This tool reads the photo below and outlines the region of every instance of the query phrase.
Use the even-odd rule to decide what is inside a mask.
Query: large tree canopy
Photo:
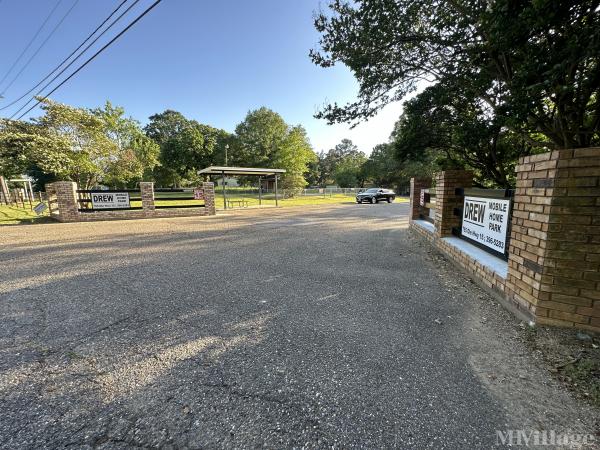
[[[287,171],[282,177],[283,187],[293,193],[305,187],[306,183],[304,176],[309,169],[308,165],[316,159],[305,130],[300,126],[290,127],[279,114],[265,107],[249,112],[246,117],[236,128],[231,153],[231,159],[236,165],[255,167],[282,168]]]
[[[115,145],[114,151],[107,160],[103,181],[107,184],[112,186],[133,184],[144,179],[150,179],[154,167],[158,165],[160,146],[144,134],[139,123],[130,117],[125,117],[125,110],[121,107],[116,107],[107,101],[104,107],[92,110],[93,114],[103,122],[105,136]]]
[[[107,135],[105,125],[102,119],[88,109],[74,107],[44,99],[42,103],[43,115],[34,121],[35,127],[30,130],[34,132],[29,139],[37,144],[31,146],[29,156],[31,162],[46,173],[52,174],[59,178],[76,181],[81,187],[88,188],[102,181],[112,158],[117,153],[118,145]]]
[[[333,183],[342,184],[346,187],[352,187],[357,186],[359,182],[363,180],[361,176],[360,169],[362,164],[366,159],[364,152],[360,151],[356,145],[349,139],[342,139],[340,143],[326,153],[321,152],[319,156],[320,164],[320,184],[324,185]]]
[[[503,126],[504,119],[490,113],[488,105],[440,83],[427,88],[417,96],[405,103],[403,113],[392,134],[392,139],[399,161],[418,161],[433,154],[441,167],[458,166],[474,170],[478,182],[484,185],[487,179],[493,185],[508,188],[514,184],[514,165],[518,157],[532,152],[531,146],[523,139]]]
[[[503,118],[503,125],[536,144],[564,148],[589,146],[597,141],[600,128],[600,0],[536,0],[457,1],[421,0],[358,0],[354,2],[335,0],[329,5],[330,11],[322,12],[316,17],[315,26],[322,35],[320,49],[311,53],[314,63],[327,67],[341,61],[353,71],[360,85],[357,102],[342,106],[335,104],[328,106],[316,116],[325,118],[331,123],[343,121],[354,122],[370,117],[389,102],[402,99],[422,82],[443,83],[487,104],[495,116]],[[536,132],[548,139],[536,140]]]
[[[223,147],[230,135],[226,132],[184,117],[181,113],[171,110],[167,110],[162,113],[151,116],[149,122],[144,129],[147,136],[155,141],[160,147],[160,157],[161,167],[154,173],[160,183],[177,184],[184,180],[195,180],[197,176],[197,171],[212,164],[216,159],[220,159],[221,155],[214,155],[218,148],[222,154]]]
[[[277,113],[265,107],[262,107],[256,110],[249,111],[244,120],[236,126],[235,133],[235,142],[232,151],[232,159],[235,164],[257,167],[269,167],[270,163],[278,148],[280,148],[287,136],[289,128],[283,118]]]

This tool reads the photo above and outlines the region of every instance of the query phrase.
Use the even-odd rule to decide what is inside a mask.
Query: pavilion
[[[227,200],[225,184],[225,177],[237,175],[240,176],[259,176],[259,204],[261,204],[261,181],[262,177],[267,177],[274,176],[275,198],[275,203],[278,207],[278,177],[287,171],[284,169],[258,168],[232,167],[223,166],[211,166],[198,171],[198,175],[219,175],[223,178],[222,189],[224,209],[227,209]]]

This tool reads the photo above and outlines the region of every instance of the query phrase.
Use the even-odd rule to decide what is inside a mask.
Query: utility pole
[[[229,144],[226,144],[225,147],[225,166],[229,165],[228,164],[228,154]]]

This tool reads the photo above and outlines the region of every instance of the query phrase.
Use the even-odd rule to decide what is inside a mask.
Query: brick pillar
[[[204,191],[205,203],[205,215],[216,215],[215,200],[215,196],[214,183],[210,182],[205,182],[201,185]]]
[[[586,149],[562,150],[521,158],[517,167],[517,187],[514,200],[509,257],[509,271],[506,285],[509,297],[529,312],[538,323],[565,326],[572,326],[600,331],[600,147]]]
[[[456,188],[468,188],[472,186],[473,178],[472,172],[461,170],[449,170],[438,172],[435,177],[436,187],[435,234],[439,238],[452,235],[452,228],[460,226],[460,217],[454,214],[454,209],[463,206],[463,196],[456,195]]]
[[[410,221],[419,219],[421,214],[428,216],[430,211],[426,208],[425,208],[420,205],[420,198],[422,190],[430,188],[431,184],[431,178],[411,178],[410,185]]]
[[[142,202],[142,207],[146,217],[150,217],[154,215],[155,206],[154,201],[154,182],[139,182]]]
[[[50,184],[50,190],[55,192],[56,198],[56,206],[58,210],[56,215],[52,216],[62,222],[74,222],[79,221],[80,214],[78,210],[79,208],[77,193],[77,184],[74,182],[55,182]]]
[[[54,209],[56,209],[56,192],[52,183],[48,183],[45,185],[46,203],[47,201],[49,215],[53,218],[55,214],[58,214],[58,211]]]

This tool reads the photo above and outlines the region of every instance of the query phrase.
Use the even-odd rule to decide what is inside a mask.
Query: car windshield
[[[373,193],[378,192],[379,189],[375,188],[372,188],[365,191],[365,192],[369,193]]]

